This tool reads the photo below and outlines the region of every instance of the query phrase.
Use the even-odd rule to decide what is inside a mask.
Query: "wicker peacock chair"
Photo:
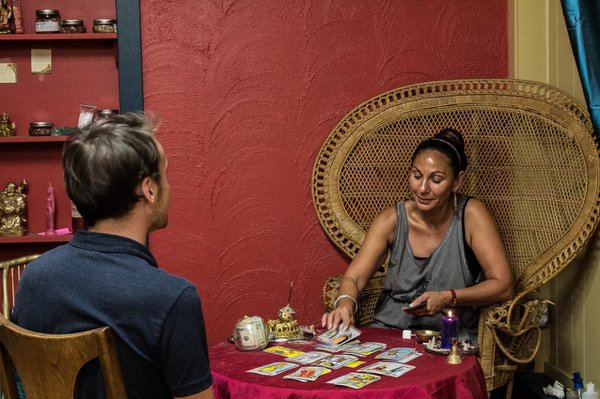
[[[499,227],[513,273],[515,297],[510,301],[482,309],[478,336],[480,361],[485,374],[488,391],[508,383],[507,398],[511,395],[513,374],[518,364],[531,362],[537,352],[540,340],[541,315],[546,313],[547,301],[534,299],[532,294],[566,267],[587,242],[598,224],[600,183],[600,164],[598,149],[587,111],[572,98],[556,88],[536,82],[513,80],[464,80],[431,82],[404,87],[377,96],[356,107],[336,126],[325,142],[315,163],[312,182],[313,201],[321,225],[334,244],[352,259],[358,252],[371,222],[381,210],[408,196],[408,176],[412,152],[420,141],[449,126],[463,132],[470,164],[460,192],[479,198],[488,206]],[[370,323],[387,272],[387,260],[377,272],[359,298],[360,310],[357,320],[361,326]],[[340,276],[334,276],[325,283],[323,297],[326,308],[330,310],[337,294]]]

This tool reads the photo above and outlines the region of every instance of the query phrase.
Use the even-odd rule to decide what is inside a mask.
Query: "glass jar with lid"
[[[53,127],[53,123],[52,122],[44,121],[39,121],[35,122],[31,122],[30,124],[29,133],[30,136],[49,136]]]
[[[54,9],[40,9],[36,10],[35,33],[58,33],[60,29],[59,23],[60,21],[60,14],[58,10]]]
[[[60,22],[60,33],[85,33],[86,29],[83,21],[79,19],[65,19]]]
[[[96,117],[97,121],[99,119],[107,119],[114,115],[116,115],[120,112],[116,109],[98,109],[96,112],[97,116]]]
[[[115,33],[117,32],[117,28],[116,21],[115,19],[95,19],[93,22],[93,32],[96,33]]]

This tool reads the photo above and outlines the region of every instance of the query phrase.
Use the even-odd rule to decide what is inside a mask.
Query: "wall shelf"
[[[0,236],[0,243],[62,243],[69,242],[73,236],[72,234],[63,235],[59,236],[51,236],[49,237],[45,236],[41,236],[34,233],[29,234],[24,236]]]
[[[70,136],[11,136],[9,137],[0,137],[0,143],[38,143],[59,142],[66,142]]]
[[[10,34],[0,35],[0,41],[51,41],[74,40],[117,40],[117,33],[74,33],[70,34],[62,33],[64,34],[57,33],[59,34]]]

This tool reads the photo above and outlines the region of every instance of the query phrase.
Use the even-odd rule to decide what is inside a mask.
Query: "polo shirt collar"
[[[108,253],[117,253],[133,255],[143,259],[154,267],[158,267],[157,262],[147,247],[134,240],[122,236],[104,233],[93,232],[82,230],[78,230],[68,244],[82,249]]]

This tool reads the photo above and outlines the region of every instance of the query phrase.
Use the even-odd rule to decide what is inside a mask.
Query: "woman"
[[[462,136],[457,130],[447,129],[421,142],[413,153],[409,182],[412,198],[385,209],[376,217],[369,229],[362,247],[342,278],[334,310],[322,316],[322,327],[335,328],[341,323],[345,329],[354,322],[358,295],[384,260],[390,248],[391,257],[385,283],[375,313],[373,326],[406,329],[441,329],[440,312],[445,308],[455,308],[460,320],[459,339],[469,339],[475,344],[478,325],[478,307],[507,300],[512,297],[512,275],[498,229],[490,213],[481,201],[456,193],[464,178],[467,163]]]

